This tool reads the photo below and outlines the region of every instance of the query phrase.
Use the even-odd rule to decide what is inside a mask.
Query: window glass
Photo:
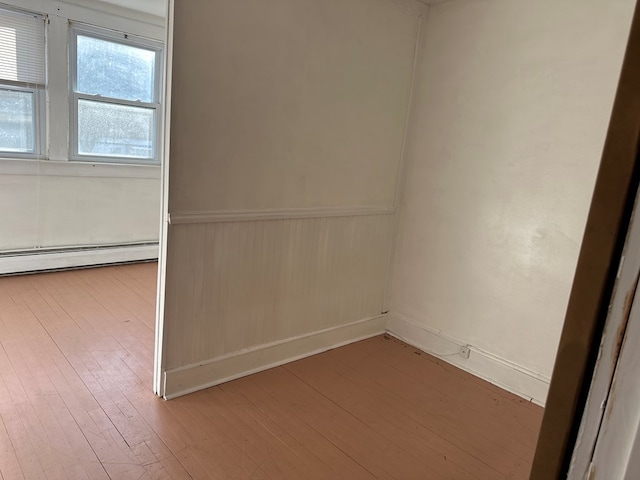
[[[34,93],[0,89],[0,151],[28,153],[34,152],[35,148],[34,121]]]
[[[138,107],[79,99],[78,104],[78,154],[83,155],[148,159],[154,158],[155,114],[155,110],[150,108]]]
[[[154,80],[156,55],[155,51],[142,48],[78,34],[77,39],[77,92],[86,94],[151,103],[155,101],[155,84]]]

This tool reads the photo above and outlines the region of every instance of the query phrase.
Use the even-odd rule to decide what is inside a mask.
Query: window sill
[[[17,175],[87,177],[118,178],[136,178],[161,179],[161,165],[118,164],[110,163],[63,161],[56,161],[37,159],[22,159],[0,158],[0,175]]]

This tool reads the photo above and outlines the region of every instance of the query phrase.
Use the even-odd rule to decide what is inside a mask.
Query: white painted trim
[[[168,214],[169,174],[170,148],[171,101],[173,50],[174,18],[174,0],[168,0],[165,56],[163,78],[164,93],[163,114],[164,123],[163,128],[164,138],[160,146],[162,150],[160,154],[161,168],[161,187],[159,249],[157,286],[155,332],[153,383],[153,390],[156,395],[164,396],[164,388],[163,374],[164,366],[163,356],[164,338],[164,321],[166,290],[166,273],[169,215]]]
[[[393,215],[397,209],[393,207],[346,207],[282,209],[231,211],[192,212],[169,213],[169,223],[173,225],[182,224],[195,224],[210,223],[256,221],[293,219],[347,217],[373,215]]]
[[[0,175],[50,176],[79,177],[120,178],[138,178],[161,179],[161,165],[130,165],[106,163],[98,163],[44,160],[10,159],[0,159]]]
[[[30,254],[6,254],[0,255],[0,274],[11,274],[79,267],[93,266],[134,261],[151,260],[158,258],[158,246],[153,244],[145,245],[102,247],[90,249],[71,249],[67,251],[49,251]]]
[[[47,159],[59,163],[68,160],[69,133],[68,128],[69,122],[68,99],[69,92],[68,87],[68,36],[69,30],[68,19],[55,15],[50,15],[48,19],[49,23],[47,30],[46,44],[47,52],[46,125],[45,155]],[[0,164],[0,173],[6,165],[15,168],[23,164],[4,160]],[[37,165],[42,162],[30,162]]]
[[[223,383],[303,358],[384,333],[385,329],[385,316],[378,316],[343,325],[338,326],[271,343],[239,351],[203,362],[166,371],[164,377],[164,399],[170,399]]]
[[[162,386],[163,397],[168,400],[268,369],[381,334],[385,332],[409,344],[502,388],[544,407],[549,385],[548,378],[477,348],[449,338],[395,314],[387,314],[271,343],[250,348],[205,361],[165,371]],[[468,360],[456,355],[460,346],[466,346],[472,351]]]
[[[393,336],[407,343],[506,390],[542,406],[546,400],[550,379],[509,361],[465,343],[445,336],[440,333],[419,324],[398,314],[388,313],[387,318],[387,332]],[[469,348],[471,353],[467,360],[457,355],[460,346],[465,346]]]

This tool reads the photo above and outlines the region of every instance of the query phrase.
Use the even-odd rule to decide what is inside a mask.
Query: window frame
[[[154,165],[160,165],[160,148],[162,124],[162,79],[164,55],[164,45],[158,41],[110,29],[70,21],[68,42],[69,56],[69,160],[74,161],[96,163]],[[153,102],[134,101],[98,95],[85,94],[77,92],[77,39],[78,35],[90,37],[114,43],[151,50],[155,53]],[[135,107],[153,110],[153,131],[152,158],[131,157],[112,155],[87,155],[78,153],[78,106],[80,100],[88,101],[119,106]]]
[[[29,93],[33,94],[33,117],[34,147],[33,151],[22,152],[18,151],[4,150],[0,148],[0,159],[41,159],[45,157],[46,97],[47,86],[45,79],[45,84],[40,84],[0,79],[0,90],[5,90]],[[42,40],[45,51],[43,68],[46,80],[47,76],[48,59],[47,52],[47,28],[48,15],[12,7],[11,5],[0,4],[0,11],[7,11],[36,18],[40,20],[43,24],[43,36]]]

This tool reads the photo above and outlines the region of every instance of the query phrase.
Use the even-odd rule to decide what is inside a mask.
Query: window
[[[42,152],[42,141],[45,77],[45,20],[43,16],[5,9],[0,9],[0,156],[39,156]]]
[[[160,100],[161,45],[151,41],[138,39],[125,34],[87,27],[73,26],[71,33],[70,57],[71,79],[71,158],[77,160],[102,161],[134,163],[158,163],[158,156]]]

